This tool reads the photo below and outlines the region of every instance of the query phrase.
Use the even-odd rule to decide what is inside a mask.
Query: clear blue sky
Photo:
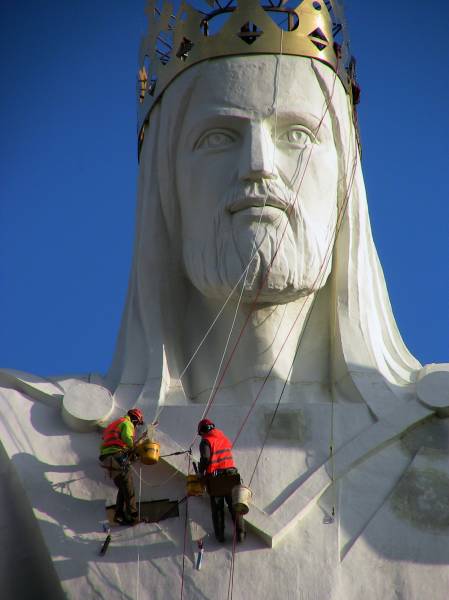
[[[0,137],[0,365],[40,374],[106,372],[111,359],[126,292],[132,248],[136,189],[135,84],[138,43],[146,25],[143,0],[76,0],[1,0],[0,5],[1,88]],[[375,242],[379,252],[398,325],[409,349],[423,363],[449,361],[449,303],[448,84],[449,62],[447,44],[448,2],[424,3],[419,0],[385,2],[369,0],[345,0],[353,54],[357,57],[362,97],[359,113],[363,150],[363,164]]]

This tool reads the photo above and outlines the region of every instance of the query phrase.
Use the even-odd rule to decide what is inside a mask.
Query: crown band
[[[142,41],[139,56],[138,117],[138,152],[143,140],[144,128],[153,106],[173,80],[186,69],[207,59],[230,56],[257,54],[283,54],[310,57],[325,63],[337,73],[347,91],[351,90],[351,69],[346,66],[347,42],[337,44],[333,37],[342,30],[342,25],[331,18],[335,15],[335,0],[304,0],[295,8],[285,8],[286,1],[262,3],[258,0],[229,0],[224,7],[218,2],[207,0],[212,9],[207,12],[199,12],[185,1],[181,2],[177,15],[173,15],[171,3],[164,3],[162,11],[157,10],[155,0],[149,0],[147,8],[149,31]]]

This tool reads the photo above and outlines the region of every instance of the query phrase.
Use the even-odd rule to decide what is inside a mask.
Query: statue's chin
[[[235,298],[246,304],[256,302],[260,304],[283,304],[288,303],[308,295],[314,291],[312,286],[304,285],[296,286],[286,281],[282,283],[276,273],[266,275],[266,271],[258,270],[251,282],[246,282],[242,293],[243,278],[239,278],[246,267],[242,266],[241,270],[232,275],[228,270],[223,273],[220,269],[216,272],[215,277],[199,277],[190,270],[188,277],[197,290],[204,296],[213,299],[219,299],[225,301],[228,296],[232,294]]]
[[[297,243],[291,230],[279,243],[276,239],[276,231],[271,228],[264,228],[257,237],[257,250],[254,254],[254,236],[249,236],[248,232],[234,231],[230,234],[216,236],[213,240],[203,241],[201,248],[196,244],[184,245],[184,263],[188,278],[201,294],[208,298],[224,300],[232,293],[244,303],[259,303],[284,304],[308,295],[323,285],[316,285],[319,278],[320,253],[315,243]]]

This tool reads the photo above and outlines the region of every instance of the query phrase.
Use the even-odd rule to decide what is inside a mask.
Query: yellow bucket
[[[204,492],[204,485],[196,474],[192,474],[187,476],[187,496],[202,496]]]
[[[251,501],[252,495],[252,491],[247,487],[243,485],[237,485],[232,490],[232,504],[234,509],[237,513],[246,514],[249,512],[249,505]]]
[[[138,444],[136,449],[142,463],[146,465],[152,465],[157,463],[159,459],[160,455],[160,444],[156,442],[152,442],[147,440],[145,440]]]

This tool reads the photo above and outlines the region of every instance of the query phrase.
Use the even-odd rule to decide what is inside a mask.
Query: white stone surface
[[[9,369],[0,369],[0,383],[21,391],[31,397],[55,407],[60,407],[62,402],[64,391],[62,387],[56,383],[35,375],[17,370]]]
[[[335,384],[335,393],[356,402],[365,402],[377,416],[388,412],[390,405],[407,400],[420,365],[406,350],[395,323],[371,234],[361,167],[346,93],[330,69],[309,59],[286,57],[241,57],[211,61],[188,70],[169,87],[159,107],[153,111],[141,156],[136,246],[126,309],[113,365],[108,380],[112,389],[121,384],[142,385],[141,398],[155,406],[163,405],[181,376],[185,395],[193,402],[207,402],[233,322],[228,353],[233,349],[242,326],[246,328],[221,383],[217,401],[233,403],[233,387],[244,401],[253,396],[255,384],[272,368],[268,381],[280,389],[286,377],[293,383],[321,386],[321,391]],[[247,315],[263,270],[273,260],[273,265],[256,307]],[[231,290],[241,280],[186,372],[182,373]],[[292,366],[297,344],[301,337],[301,353]],[[334,243],[337,213],[343,218]],[[332,110],[322,109],[332,91]],[[294,208],[290,219],[286,218],[286,207]],[[268,205],[263,211],[260,205],[266,196]],[[254,244],[258,251],[250,262]],[[237,306],[243,282],[242,302]]]
[[[149,423],[157,416],[162,455],[189,448],[198,456],[195,431],[211,393],[230,330],[228,358],[244,325],[245,330],[207,415],[235,441],[234,456],[243,478],[255,494],[247,519],[249,535],[235,556],[233,600],[256,598],[307,600],[447,599],[449,531],[449,424],[446,418],[448,365],[421,366],[407,351],[397,330],[370,228],[362,173],[347,96],[331,70],[306,58],[261,56],[208,61],[183,73],[168,89],[152,113],[141,156],[136,243],[129,292],[113,366],[107,377],[63,378],[52,381],[8,374],[0,380],[0,439],[23,485],[43,535],[40,552],[48,551],[67,597],[179,599],[184,564],[183,598],[209,600],[227,597],[232,547],[229,519],[225,545],[214,542],[207,496],[180,504],[181,518],[114,532],[108,554],[99,558],[105,505],[116,493],[97,463],[99,433],[90,428],[108,415],[111,420],[138,404]],[[185,497],[186,454],[164,458],[156,466],[135,467],[136,487],[143,500]],[[248,275],[239,304],[240,289],[231,297],[185,374],[184,368],[249,262]],[[267,264],[273,259],[273,268],[256,306],[250,309]],[[196,543],[205,538],[203,570],[195,571]],[[337,213],[345,205],[341,227],[335,240]],[[284,209],[299,199],[290,220]],[[262,211],[261,200],[266,194],[269,207]],[[324,112],[323,127],[315,130]],[[251,260],[254,239],[258,250]],[[270,424],[278,401],[276,419]]]

